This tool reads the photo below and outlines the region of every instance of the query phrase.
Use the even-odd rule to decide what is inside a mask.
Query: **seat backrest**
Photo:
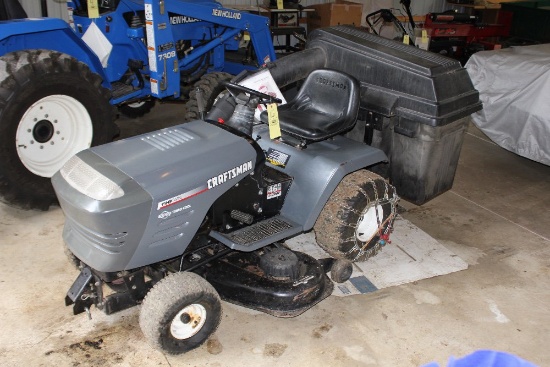
[[[302,144],[324,140],[352,129],[356,121],[360,104],[360,84],[354,77],[339,71],[327,69],[319,69],[310,73],[294,98],[286,104],[279,107],[278,115],[281,129],[283,136],[289,136],[299,139]],[[268,114],[264,111],[260,117],[263,123],[268,123]]]
[[[328,69],[319,69],[310,73],[294,99],[296,110],[313,110],[331,117],[333,120],[348,117],[354,122],[360,105],[359,90],[359,84],[357,80],[348,74],[339,71]]]

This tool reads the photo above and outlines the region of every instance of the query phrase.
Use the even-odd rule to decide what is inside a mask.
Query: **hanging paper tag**
[[[281,133],[278,114],[277,104],[276,103],[272,103],[267,105],[268,121],[269,125],[269,129],[270,139],[275,139],[280,137]]]
[[[88,17],[91,18],[99,18],[99,13],[98,0],[87,0],[88,13]]]
[[[427,43],[428,41],[427,31],[424,28],[422,31],[422,43]]]
[[[409,45],[409,35],[404,35],[403,39],[403,43],[407,45]]]
[[[250,39],[250,35],[249,32],[245,31],[243,37],[244,41],[250,41],[251,37]]]
[[[277,9],[284,9],[284,0],[277,0]]]

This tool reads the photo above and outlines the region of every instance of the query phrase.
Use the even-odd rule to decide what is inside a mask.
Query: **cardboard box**
[[[332,3],[318,4],[307,7],[316,11],[314,12],[308,12],[308,33],[317,28],[339,25],[354,25],[358,27],[361,25],[362,9],[362,4],[359,4],[340,0]]]

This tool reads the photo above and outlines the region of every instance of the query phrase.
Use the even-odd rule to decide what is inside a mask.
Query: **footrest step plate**
[[[282,216],[276,216],[229,233],[221,233],[217,231],[211,231],[210,236],[231,248],[237,250],[249,252],[302,232],[302,227],[288,219]]]

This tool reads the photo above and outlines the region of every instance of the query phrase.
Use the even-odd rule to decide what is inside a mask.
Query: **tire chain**
[[[384,181],[384,193],[383,200],[389,202],[391,206],[391,212],[387,219],[381,223],[378,214],[378,210],[375,210],[377,219],[379,239],[375,245],[369,249],[365,250],[371,240],[363,242],[358,241],[356,236],[353,238],[355,242],[354,246],[344,254],[348,255],[357,250],[357,253],[352,261],[356,261],[365,255],[364,259],[367,259],[377,254],[380,249],[386,244],[386,240],[382,239],[382,235],[388,235],[393,229],[393,221],[397,212],[397,203],[399,200],[394,188],[393,192],[393,196],[390,198],[388,194],[389,188],[388,182]],[[375,197],[374,206],[375,208],[381,201],[378,195],[378,191],[376,186],[376,182],[370,177],[368,182],[372,185]],[[367,198],[367,208],[371,202],[369,197],[363,189],[359,188],[360,192]],[[386,223],[389,223],[382,234],[381,231]],[[358,245],[358,242],[362,243],[362,247]],[[357,223],[354,227],[357,228]],[[351,240],[351,238],[346,240]]]

